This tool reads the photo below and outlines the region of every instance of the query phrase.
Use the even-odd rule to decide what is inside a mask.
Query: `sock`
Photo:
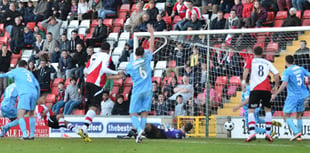
[[[255,133],[255,127],[256,125],[255,120],[254,113],[249,113],[248,115],[248,119],[249,123],[248,123],[250,135],[256,134]]]
[[[146,125],[147,119],[148,118],[142,117],[141,118],[140,125],[142,130],[144,130]]]
[[[266,112],[265,119],[265,123],[266,135],[267,133],[270,137],[271,133],[272,120],[272,116],[271,112]]]
[[[4,126],[3,129],[2,133],[4,136],[7,132],[7,130],[8,132],[10,128],[15,126],[18,125],[19,120],[17,119],[14,120]]]
[[[300,133],[303,133],[303,124],[302,119],[297,119],[297,127]]]
[[[299,131],[297,127],[295,125],[292,119],[290,118],[289,118],[285,120],[287,121],[286,122],[291,130],[293,131],[294,135],[299,133]]]
[[[76,133],[78,130],[78,128],[72,124],[70,123],[67,124],[67,129],[71,130],[71,131]]]
[[[27,132],[26,125],[24,118],[20,118],[19,121],[19,125],[22,132],[24,138],[27,138],[28,136]]]
[[[139,133],[142,129],[141,126],[139,125],[141,125],[138,118],[136,117],[138,116],[131,116],[131,120],[133,125],[137,130]]]
[[[255,130],[256,133],[265,134],[266,133],[266,129],[258,127],[256,127]]]
[[[65,127],[65,122],[64,118],[60,118],[58,121],[59,127]]]
[[[35,136],[35,128],[36,122],[35,124],[35,119],[36,118],[32,117],[30,118],[29,118],[30,132],[30,136],[31,138]]]
[[[64,135],[65,128],[64,127],[60,127],[61,137],[65,136]]]
[[[88,110],[85,117],[84,124],[82,128],[84,133],[87,133],[88,126],[92,123],[92,121],[96,114],[94,110]]]

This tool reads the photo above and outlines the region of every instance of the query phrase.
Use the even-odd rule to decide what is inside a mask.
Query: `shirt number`
[[[32,82],[32,79],[29,73],[26,73],[27,77],[27,81]]]
[[[139,73],[141,78],[145,79],[147,76],[147,74],[143,67],[144,66],[140,66],[139,69]]]
[[[296,77],[298,87],[299,86],[303,85],[302,84],[302,81],[301,74],[297,74]]]
[[[259,65],[258,68],[258,76],[262,77],[263,75],[264,77],[264,69],[263,65]]]

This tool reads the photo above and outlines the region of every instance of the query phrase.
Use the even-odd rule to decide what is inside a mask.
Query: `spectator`
[[[186,106],[186,112],[187,116],[196,116],[200,115],[198,113],[198,105],[194,102],[192,98],[191,98],[187,101]]]
[[[115,103],[109,98],[109,91],[104,91],[102,96],[101,107],[101,111],[100,115],[107,116],[111,116],[112,114],[112,110],[114,106]]]
[[[58,63],[59,61],[60,55],[61,57],[61,52],[59,47],[55,47],[55,51],[53,52],[51,62],[54,63]]]
[[[291,8],[292,6],[292,2],[291,4],[292,0],[277,0],[277,4],[278,4],[279,11],[284,11],[286,7],[287,8]]]
[[[47,33],[51,32],[53,36],[53,37],[55,40],[59,40],[60,38],[60,31],[62,23],[62,20],[58,19],[55,19],[57,18],[50,16],[52,17],[50,17],[47,19],[42,21],[41,24],[43,27],[47,29]]]
[[[193,68],[190,67],[190,65],[185,65],[185,70],[184,75],[188,77],[189,77],[189,84],[194,84],[195,78],[195,73],[193,69]]]
[[[171,16],[173,9],[174,6],[177,0],[166,0],[166,6],[165,4],[166,8],[166,11],[169,17],[170,16]]]
[[[201,71],[201,73],[200,73],[196,76],[197,77],[196,81],[197,79],[197,84],[196,82],[195,87],[198,93],[199,91],[199,93],[203,92],[204,86],[206,82],[207,76],[207,64],[205,63],[201,63],[201,67],[199,71],[199,72]]]
[[[148,4],[149,4],[149,7],[146,12],[148,13],[150,17],[150,21],[154,23],[155,22],[157,21],[157,16],[159,13],[158,7],[157,9],[155,6],[155,0],[150,0]]]
[[[221,0],[219,6],[219,10],[223,11],[224,12],[230,12],[232,7],[234,4],[235,3],[231,0]]]
[[[34,8],[33,3],[32,1],[28,1],[27,3],[27,7],[25,9],[25,13],[23,17],[24,19],[25,25],[29,22],[33,22],[35,21]]]
[[[9,50],[8,52],[8,46],[4,45],[2,45],[0,52],[1,56],[0,57],[0,73],[5,73],[9,71],[11,58],[12,54]],[[2,95],[3,94],[5,89],[8,85],[8,79],[6,78],[0,78],[0,95]]]
[[[83,69],[85,68],[85,64],[87,61],[86,62],[87,55],[85,51],[84,49],[83,51],[82,44],[77,44],[76,47],[77,52],[74,53],[72,57],[72,63],[74,68],[75,66],[75,68],[72,72],[75,77],[80,78],[81,78],[81,75],[83,75]]]
[[[301,40],[300,43],[300,48],[294,53],[294,57],[295,63],[296,65],[301,66],[308,70],[309,72],[310,68],[310,58],[309,56],[310,52],[308,46],[307,48],[307,44],[306,40]]]
[[[70,2],[69,4],[68,0],[56,0],[53,4],[52,11],[53,9],[53,16],[54,16],[64,21],[65,20],[67,20],[67,17],[70,11]]]
[[[55,51],[55,48],[58,47],[58,42],[53,38],[53,34],[50,32],[48,32],[47,35],[47,39],[44,43],[42,51],[41,55],[42,54],[48,54],[49,59],[52,59],[52,56]]]
[[[171,56],[174,61],[175,59],[176,63],[176,67],[168,68],[166,72],[167,72],[167,76],[170,76],[170,73],[173,72],[178,76],[180,75],[180,71],[181,69],[180,67],[185,65],[187,57],[188,57],[187,53],[183,48],[183,47],[182,43],[177,43],[177,45],[174,51],[172,56]]]
[[[96,26],[92,35],[92,38],[91,39],[87,39],[86,42],[87,46],[95,46],[97,42],[98,43],[101,43],[105,41],[108,36],[107,26],[103,24],[103,20],[102,18],[98,18],[97,21],[98,21],[98,25]]]
[[[129,45],[130,44],[126,43],[123,51],[122,52],[121,56],[119,60],[120,64],[122,62],[127,62],[129,57],[132,52],[132,50]]]
[[[76,51],[76,45],[78,44],[82,44],[83,49],[84,47],[84,41],[80,39],[80,38],[77,33],[79,33],[75,30],[74,29],[71,33],[71,38],[69,42],[70,43],[70,47],[69,51],[71,55],[72,53],[71,57]]]
[[[306,0],[303,5],[303,10],[309,10],[310,8],[310,0]]]
[[[264,7],[267,12],[272,12],[277,13],[275,12],[279,11],[277,4],[277,2],[273,0],[272,1],[268,0],[261,0],[260,2],[263,7]]]
[[[35,64],[37,59],[38,60],[40,56],[41,53],[39,52],[43,51],[44,41],[42,38],[42,35],[38,34],[37,36],[36,34],[36,40],[32,46],[33,46],[33,52],[31,56],[30,57],[30,61],[34,62]]]
[[[168,115],[169,107],[168,103],[165,99],[164,95],[163,94],[159,94],[158,99],[158,100],[155,105],[156,116],[157,115]]]
[[[103,3],[104,8],[100,10],[98,10],[98,17],[102,18],[103,20],[105,19],[107,15],[116,15],[117,11],[117,7],[118,3],[116,2],[119,0],[104,0]]]
[[[163,86],[163,90],[164,96],[169,97],[170,97],[174,94],[174,90],[172,90],[178,86],[177,78],[176,77],[172,77],[170,81],[170,83],[169,85],[167,81],[165,84],[166,84],[166,87]]]
[[[55,73],[56,72],[53,66],[52,67],[49,61],[47,66],[47,61],[42,59],[40,63],[40,68],[34,73],[36,73],[37,79],[39,83],[41,90],[42,91],[50,92],[51,88],[50,89],[51,81],[51,77],[52,73]]]
[[[0,15],[1,19],[3,18],[3,14],[7,11],[9,10],[9,1],[7,0],[2,0],[2,4],[0,6],[1,7],[0,11]],[[2,23],[2,20],[1,21]]]
[[[217,17],[211,21],[210,29],[214,30],[223,29],[225,28],[226,20],[224,17],[224,15],[222,11],[218,11],[217,13]],[[210,38],[217,40],[218,42],[222,42],[222,37],[224,37],[220,34],[214,34],[210,36],[212,37]]]
[[[173,7],[171,16],[174,17],[175,15],[179,15],[182,19],[185,17],[187,8],[184,3],[184,0],[177,0],[177,1],[174,5],[174,7]]]
[[[249,20],[251,16],[251,12],[252,12],[254,6],[254,2],[251,2],[250,0],[248,1],[246,2],[248,3],[243,4],[243,8],[242,13],[243,20],[244,22]]]
[[[61,56],[61,58],[59,60],[59,72],[57,74],[57,78],[70,78],[72,71],[73,66],[72,63],[72,59],[70,55],[68,55],[68,52],[64,50],[63,49]]]
[[[67,40],[67,36],[64,32],[61,36],[61,41],[60,39],[59,47],[60,51],[65,50],[66,50],[66,51],[70,49],[70,44],[68,38]]]
[[[289,14],[285,20],[284,21],[282,25],[282,27],[297,26],[301,26],[301,20],[296,16],[297,10],[294,8],[290,8],[289,13]]]
[[[242,19],[242,16],[243,6],[240,0],[234,0],[234,4],[235,4],[232,8],[232,9],[236,10],[237,17],[240,19]]]
[[[252,12],[251,14],[250,23],[249,27],[258,27],[258,28],[262,26],[263,22],[266,21],[267,16],[267,12],[264,7],[261,6],[259,1],[257,0],[254,3],[254,7]]]
[[[57,103],[54,104],[52,108],[52,112],[56,113],[54,114],[59,114],[60,110],[60,108],[64,107],[65,103],[64,101],[65,93],[65,89],[64,84],[63,82],[59,82],[58,85],[57,100],[56,99]]]
[[[98,10],[102,10],[103,8],[103,1],[101,0],[89,0],[88,3],[88,7],[90,12],[89,13],[91,14],[96,18],[98,13],[94,13],[98,11]]]
[[[177,96],[181,95],[182,97],[183,103],[185,104],[188,100],[190,98],[193,96],[193,87],[190,83],[189,85],[189,77],[185,75],[184,75],[183,79],[183,83],[185,84],[179,85],[175,88],[174,87],[174,92],[175,94],[170,97],[169,100],[176,100]]]
[[[15,23],[15,18],[18,17],[19,17],[21,21],[22,17],[22,15],[17,11],[16,10],[15,4],[14,3],[10,3],[9,6],[9,10],[5,11],[4,15],[3,13],[3,18],[2,18],[4,25],[5,23],[6,30],[10,35],[11,33],[11,31],[16,22]]]
[[[19,3],[18,1],[18,6],[17,10],[23,17],[25,14],[25,8],[24,3],[20,1]]]
[[[143,22],[136,28],[135,32],[147,32],[147,25],[150,24],[154,24],[150,21],[150,17],[146,12],[143,16]]]
[[[229,49],[226,43],[222,43],[221,46],[221,50],[217,50],[213,56],[212,63],[213,61],[213,66],[211,70],[212,75],[211,76],[211,80],[214,81],[216,80],[217,76],[221,76],[226,75],[226,68],[224,63],[228,55],[228,51]]]
[[[136,5],[136,10],[134,11],[133,12],[128,20],[126,21],[125,25],[125,29],[128,33],[129,32],[133,33],[137,26],[141,24],[142,20],[141,20],[143,15],[144,15],[145,12],[143,10],[143,4],[140,0]]]
[[[124,101],[124,97],[123,95],[119,95],[117,98],[117,101],[114,106],[112,111],[112,115],[128,115],[129,113],[128,114],[129,110],[129,103],[128,101]]]
[[[162,15],[160,14],[158,14],[156,19],[157,19],[154,25],[155,30],[158,31],[162,31],[167,30],[167,26],[165,21],[162,19]]]
[[[49,13],[49,4],[47,3],[50,3],[46,0],[41,0],[37,5],[34,10],[34,15],[36,15],[35,20],[36,18],[36,22],[38,22],[48,18],[50,14]]]
[[[33,27],[35,28],[33,29],[34,31],[33,30],[34,38],[35,39],[36,39],[36,35],[41,35],[41,37],[44,41],[46,38],[45,32],[42,31],[42,29],[41,31],[37,25]]]
[[[187,8],[185,16],[186,20],[190,20],[192,15],[192,14],[196,14],[198,20],[202,20],[204,19],[201,13],[199,8],[194,6],[192,0],[186,0],[187,4],[186,6],[188,9]]]
[[[175,116],[184,116],[188,115],[186,114],[186,110],[184,109],[186,109],[185,104],[187,101],[184,100],[182,95],[178,95],[176,98],[176,101],[177,103],[175,107]]]
[[[193,52],[194,53],[190,56],[189,61],[190,67],[194,67],[196,68],[199,64],[201,61],[201,55],[199,55],[199,50],[197,46],[194,46],[192,50]]]
[[[156,81],[152,81],[152,86],[153,98],[152,102],[153,100],[153,102],[158,100],[158,95],[162,93],[161,92],[159,85],[158,87],[158,82]]]
[[[24,40],[24,45],[26,46],[27,45],[31,45],[32,46],[34,42],[33,32],[31,31],[30,30],[28,27],[24,27],[24,36],[23,34]]]
[[[91,17],[86,17],[85,15],[88,11],[89,10],[87,2],[84,0],[79,0],[78,7],[78,19],[80,20],[89,18]]]
[[[28,63],[28,68],[27,69],[34,74],[34,75],[37,79],[36,72],[38,70],[35,65],[34,62],[30,61]]]
[[[233,49],[229,49],[229,50],[226,54],[227,56],[224,62],[225,69],[223,69],[223,71],[226,75],[231,76],[241,76],[241,75],[243,71],[242,67],[241,66],[242,59],[240,55],[234,51],[231,50]],[[226,73],[225,71],[226,68]]]
[[[189,27],[192,27],[194,31],[195,30],[200,30],[202,26],[201,22],[199,20],[198,22],[197,16],[196,14],[192,14],[191,16],[191,20],[186,22],[182,28],[183,31],[188,30]]]
[[[70,83],[67,87],[65,92],[65,96],[64,100],[65,104],[64,109],[64,115],[70,115],[72,112],[72,110],[80,105],[82,101],[82,96],[79,89],[77,85],[77,79],[75,77],[71,77],[73,78],[70,78]]]
[[[15,20],[15,24],[12,29],[10,36],[11,40],[9,44],[11,49],[14,54],[19,54],[20,50],[24,47],[24,27],[21,23],[21,21],[20,17],[16,17]]]
[[[94,49],[93,46],[88,46],[87,49],[87,58],[86,63],[94,53]]]
[[[71,3],[71,10],[69,14],[69,19],[72,20],[76,19],[78,16],[78,8],[77,1],[76,0],[72,0]]]
[[[230,13],[230,16],[226,21],[225,25],[225,29],[237,29],[241,28],[241,24],[239,19],[238,18],[236,14],[236,10],[232,9]]]

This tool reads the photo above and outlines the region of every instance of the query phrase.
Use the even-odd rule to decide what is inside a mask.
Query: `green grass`
[[[38,138],[33,141],[21,141],[15,138],[0,139],[0,153],[210,153],[245,153],[249,152],[254,153],[263,153],[267,152],[272,153],[296,153],[309,152],[310,146],[309,140],[304,140],[300,142],[290,142],[287,140],[276,140],[272,143],[260,139],[250,143],[245,143],[244,140],[214,139],[196,139],[174,140],[143,140],[143,144],[136,144],[134,139],[127,140],[113,139],[93,139],[93,142],[86,144],[80,139],[68,139]]]

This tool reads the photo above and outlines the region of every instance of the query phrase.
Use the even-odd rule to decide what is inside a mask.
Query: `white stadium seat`
[[[90,26],[90,20],[82,20],[79,26],[80,27],[89,28]]]
[[[155,70],[154,73],[154,77],[162,77],[163,71],[164,70]]]
[[[118,68],[118,70],[124,70],[126,67],[128,63],[129,62],[121,62]]]
[[[68,26],[68,28],[73,28],[78,29],[79,25],[79,20],[71,20]]]
[[[166,70],[167,65],[167,61],[158,61],[155,68],[156,69]]]
[[[128,41],[130,37],[130,33],[128,32],[125,32],[121,33],[121,34],[119,38],[120,42],[122,40]]]

